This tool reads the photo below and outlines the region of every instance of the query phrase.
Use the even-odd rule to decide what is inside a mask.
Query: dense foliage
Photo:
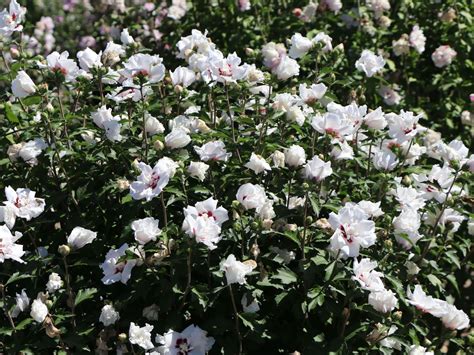
[[[468,149],[472,138],[472,13],[469,1],[319,1],[171,1],[158,4],[141,1],[11,1],[0,15],[1,76],[0,147],[0,265],[0,349],[6,353],[145,353],[149,354],[360,353],[473,353],[473,340],[470,328],[473,218],[471,189],[474,160]]]

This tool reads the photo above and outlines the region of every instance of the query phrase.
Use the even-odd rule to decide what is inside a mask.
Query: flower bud
[[[237,200],[233,200],[231,205],[232,207],[232,208],[236,209],[240,206],[240,202]]]
[[[393,313],[393,318],[398,321],[400,321],[403,315],[402,311],[397,311]]]
[[[410,176],[409,175],[405,175],[402,180],[402,183],[406,186],[410,186],[412,182],[412,180]]]
[[[247,47],[245,48],[245,52],[247,56],[251,56],[254,55],[255,51],[251,48]]]
[[[296,231],[297,229],[297,225],[295,224],[286,224],[284,227],[285,230],[288,231]]]
[[[386,246],[388,249],[392,249],[393,245],[393,242],[390,240],[388,239],[384,241],[385,248]]]
[[[46,110],[51,113],[55,112],[54,111],[54,106],[50,103],[48,103],[46,107]]]
[[[127,335],[124,333],[120,333],[118,336],[118,341],[122,343],[125,343],[127,340]]]
[[[160,151],[164,149],[164,143],[162,141],[158,140],[156,140],[153,145],[155,149],[155,150]]]
[[[52,309],[51,308],[53,305],[53,301],[49,299],[44,302],[48,308],[48,309]]]
[[[129,181],[125,179],[120,179],[118,180],[117,181],[117,188],[121,191],[123,191],[129,189],[130,185]]]
[[[176,85],[174,88],[174,92],[177,94],[181,94],[184,90],[184,88],[180,85]]]
[[[313,220],[312,216],[307,216],[306,219],[306,224],[309,225],[313,222]]]
[[[309,185],[307,182],[305,182],[302,184],[302,188],[305,190],[308,190],[310,186]]]
[[[251,224],[251,228],[256,230],[257,229],[259,228],[259,224],[255,221],[254,220]]]
[[[262,221],[262,228],[265,230],[270,230],[272,226],[273,222],[274,221],[270,219],[266,219]]]
[[[58,248],[58,250],[59,254],[65,257],[65,256],[69,255],[71,250],[69,246],[67,245],[60,245]]]
[[[251,248],[250,252],[254,258],[255,259],[257,259],[260,253],[260,251],[259,247],[257,243],[254,243]]]

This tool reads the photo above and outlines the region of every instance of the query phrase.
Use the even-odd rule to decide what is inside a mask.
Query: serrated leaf
[[[77,294],[74,302],[75,306],[76,306],[86,300],[93,298],[93,295],[98,292],[96,288],[87,288],[89,289],[79,290],[79,292]]]

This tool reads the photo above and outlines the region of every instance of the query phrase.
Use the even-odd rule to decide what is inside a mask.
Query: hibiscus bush
[[[470,154],[472,69],[472,20],[468,1],[447,2],[370,0],[354,2],[246,1],[193,2],[93,1],[11,2],[0,14],[1,76],[0,144],[1,194],[0,220],[0,350],[5,353],[257,354],[396,353],[423,354],[473,352],[473,337],[470,329],[473,221],[471,188],[474,159]]]

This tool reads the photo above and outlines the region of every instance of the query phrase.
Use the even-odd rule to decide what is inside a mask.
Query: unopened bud
[[[164,143],[160,140],[156,140],[153,145],[155,149],[155,150],[160,151],[164,149]]]
[[[181,94],[184,90],[184,88],[180,85],[176,85],[174,88],[174,92],[177,94]]]
[[[313,220],[312,216],[308,216],[307,218],[306,216],[306,224],[308,225],[312,223],[313,221]]]
[[[251,228],[255,230],[259,228],[259,224],[257,222],[253,221],[251,224]]]
[[[405,175],[402,180],[402,183],[406,186],[410,186],[412,182],[412,180],[410,176],[406,175]]]
[[[302,188],[305,190],[308,190],[310,186],[309,185],[307,182],[305,182],[302,184]]]
[[[65,256],[69,255],[71,250],[69,246],[67,245],[61,245],[58,247],[58,251],[60,255]]]
[[[55,111],[54,106],[50,103],[49,102],[46,106],[46,110],[51,113]]]
[[[124,333],[120,333],[118,336],[118,341],[122,343],[125,343],[127,340],[127,335]]]
[[[119,179],[117,182],[117,188],[121,191],[127,190],[129,188],[130,184],[128,180],[123,179]]]
[[[389,239],[388,239],[384,241],[384,245],[389,249],[392,249],[393,245],[393,242]]]
[[[245,52],[247,56],[250,56],[254,54],[256,52],[251,48],[247,47],[246,49],[245,47]]]
[[[253,259],[257,259],[260,253],[260,251],[259,247],[257,243],[254,243],[252,246],[250,251],[252,255],[255,258]]]
[[[232,207],[232,208],[236,209],[240,206],[240,202],[237,200],[233,200],[231,205]]]
[[[401,320],[401,319],[403,315],[402,311],[397,311],[393,313],[393,318],[398,321]]]

